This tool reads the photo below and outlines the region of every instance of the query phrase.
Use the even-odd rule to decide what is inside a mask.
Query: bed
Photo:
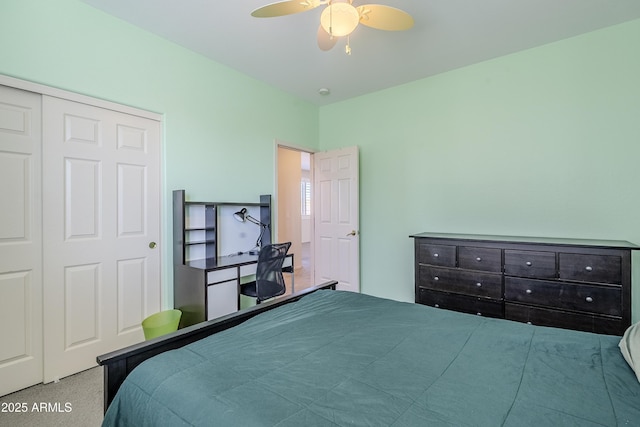
[[[147,359],[129,373],[107,409],[103,426],[358,426],[471,426],[595,426],[640,425],[640,383],[619,350],[620,337],[536,326],[510,321],[483,317],[341,291],[318,289],[252,316],[237,325],[173,350],[165,351]],[[103,357],[103,364],[118,357]]]

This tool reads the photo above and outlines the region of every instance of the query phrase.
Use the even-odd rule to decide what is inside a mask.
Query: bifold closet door
[[[0,85],[0,311],[0,396],[42,382],[42,292],[41,165],[41,95]]]
[[[49,382],[96,365],[96,356],[144,340],[140,321],[160,310],[160,250],[158,246],[160,235],[160,123],[154,120],[48,96],[43,96],[43,173],[46,178],[43,183],[44,299],[44,382]]]

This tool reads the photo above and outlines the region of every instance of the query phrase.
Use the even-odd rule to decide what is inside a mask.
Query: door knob
[[[150,242],[148,246],[150,246],[148,247],[152,249],[156,248],[157,244],[158,243],[151,241],[153,242]]]
[[[346,235],[347,236],[356,236],[357,234],[358,233],[354,230],[351,231],[351,232]]]

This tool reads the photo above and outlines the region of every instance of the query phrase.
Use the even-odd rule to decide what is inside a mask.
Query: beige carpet
[[[7,395],[0,397],[0,427],[54,427],[61,426],[96,427],[101,425],[103,417],[103,382],[102,367],[96,367],[80,373],[64,378],[57,383],[41,384]]]

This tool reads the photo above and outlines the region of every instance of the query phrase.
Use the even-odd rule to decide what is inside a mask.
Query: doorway
[[[294,273],[293,280],[289,277],[284,278],[287,282],[287,294],[302,290],[312,285],[314,276],[313,249],[312,207],[313,193],[312,185],[313,181],[312,170],[313,153],[297,148],[277,143],[277,216],[277,230],[276,241],[283,242],[288,240],[292,243],[290,251],[294,254]]]

